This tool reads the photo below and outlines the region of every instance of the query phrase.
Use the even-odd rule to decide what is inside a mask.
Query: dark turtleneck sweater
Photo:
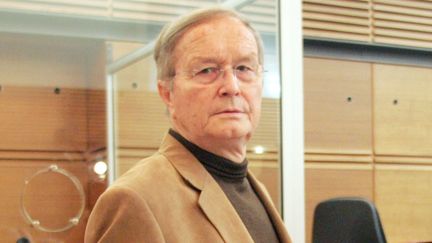
[[[245,159],[242,163],[237,163],[230,160],[207,151],[190,142],[170,128],[169,133],[191,152],[213,177],[220,186],[239,215],[255,243],[268,243],[279,242],[278,237],[271,220],[267,212],[259,198],[250,184],[247,175],[247,171],[248,161]]]

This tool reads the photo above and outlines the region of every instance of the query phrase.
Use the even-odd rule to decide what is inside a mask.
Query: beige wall
[[[318,202],[335,196],[361,196],[374,201],[381,216],[383,226],[389,242],[431,241],[432,237],[431,228],[432,207],[429,206],[431,198],[432,158],[432,100],[430,96],[432,89],[432,69],[415,67],[372,63],[366,63],[316,58],[305,58],[305,140],[307,221],[308,241],[310,242],[313,211]]]

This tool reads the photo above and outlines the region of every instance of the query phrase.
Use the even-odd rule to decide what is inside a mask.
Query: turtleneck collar
[[[241,180],[245,178],[247,174],[247,170],[248,162],[246,159],[241,163],[237,163],[225,158],[212,153],[201,148],[187,140],[181,135],[172,129],[170,129],[168,133],[177,140],[184,146],[202,163],[209,173],[213,176],[217,176],[225,179],[232,180]]]

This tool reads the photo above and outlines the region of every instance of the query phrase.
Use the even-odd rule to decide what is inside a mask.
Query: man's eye
[[[236,69],[238,71],[243,72],[252,71],[254,70],[250,67],[246,65],[239,65],[241,66],[237,66]]]
[[[195,74],[197,75],[201,75],[212,74],[217,72],[217,68],[213,67],[210,67],[202,69]]]

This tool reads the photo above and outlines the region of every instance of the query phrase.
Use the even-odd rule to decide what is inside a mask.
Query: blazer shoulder
[[[140,196],[145,198],[150,203],[155,200],[163,194],[168,192],[175,188],[181,187],[185,183],[176,169],[163,153],[157,153],[140,161],[129,170],[118,178],[108,189],[108,192],[112,188],[127,188],[135,192]],[[152,194],[152,198],[148,196]]]
[[[117,179],[115,181],[111,187],[118,186],[132,187],[136,184],[142,184],[145,180],[148,184],[149,179],[153,179],[157,176],[162,173],[166,175],[175,172],[173,167],[166,157],[158,152],[151,156],[141,160]]]
[[[85,236],[85,243],[102,242],[165,242],[161,229],[151,210],[145,200],[134,191],[127,188],[114,186],[104,193],[99,199],[89,218],[86,229]],[[141,228],[146,228],[145,233]]]

